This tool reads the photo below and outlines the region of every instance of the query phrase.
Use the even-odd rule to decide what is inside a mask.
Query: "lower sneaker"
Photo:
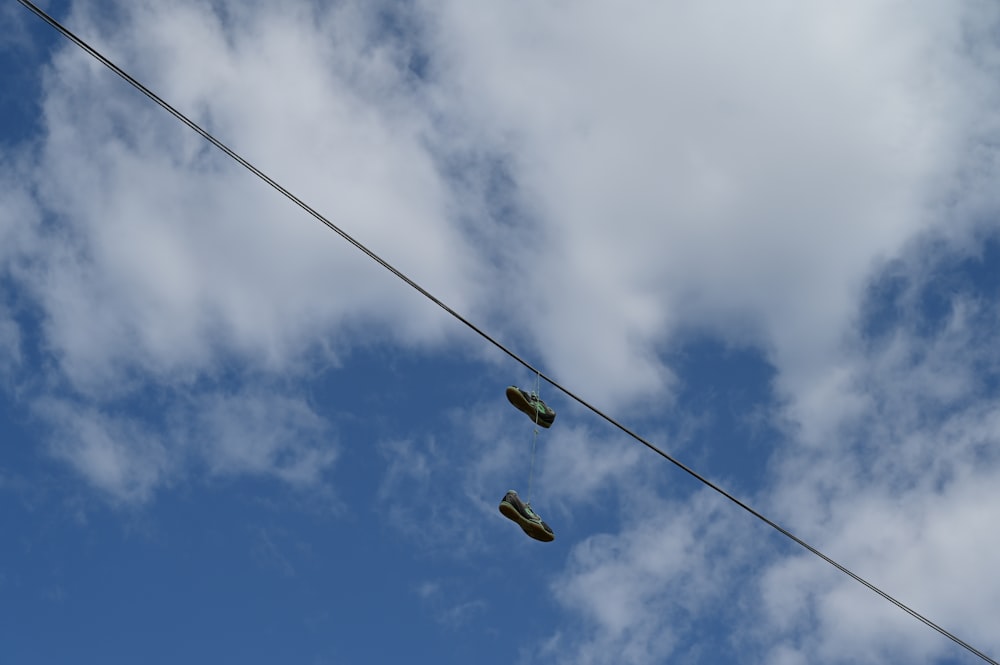
[[[506,395],[511,404],[524,413],[535,423],[544,428],[549,428],[552,424],[556,415],[554,411],[549,407],[536,395],[523,390],[514,386],[509,386],[506,390]]]
[[[499,504],[499,510],[504,516],[518,524],[527,535],[534,539],[544,542],[550,542],[554,540],[554,534],[552,530],[532,509],[529,504],[522,501],[514,490],[509,490]]]

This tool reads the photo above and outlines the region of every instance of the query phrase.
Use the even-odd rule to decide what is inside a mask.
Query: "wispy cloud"
[[[147,501],[158,487],[169,479],[173,465],[159,434],[133,418],[108,416],[95,409],[66,401],[45,400],[36,405],[39,412],[55,429],[52,439],[51,450],[56,457],[66,460],[88,481],[116,501],[128,503]]]
[[[552,585],[557,599],[569,613],[582,619],[572,633],[562,633],[559,654],[547,654],[561,662],[607,663],[616,662],[636,664],[655,663],[688,652],[693,646],[692,634],[700,634],[699,623],[728,619],[741,600],[740,582],[756,553],[748,521],[728,510],[713,493],[701,492],[690,501],[665,501],[648,496],[633,506],[620,531],[592,537],[573,547],[567,569]],[[717,656],[736,646],[733,642],[718,645]]]
[[[469,599],[468,591],[457,588],[455,584],[436,580],[423,582],[415,588],[415,592],[424,604],[434,616],[436,621],[450,630],[459,630],[473,618],[486,610],[488,606],[487,602],[479,598]]]
[[[325,473],[338,458],[338,445],[331,438],[328,422],[299,399],[279,395],[244,393],[229,395],[211,394],[199,397],[192,413],[193,427],[187,431],[189,444],[195,446],[213,474],[233,475],[248,474],[272,475],[294,486],[315,486],[321,482]]]

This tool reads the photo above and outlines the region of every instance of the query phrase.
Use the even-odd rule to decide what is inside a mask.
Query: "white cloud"
[[[551,5],[512,3],[482,7],[454,2],[438,12],[442,76],[480,130],[473,138],[507,152],[530,226],[517,238],[523,249],[514,259],[525,325],[557,375],[575,385],[605,385],[623,400],[670,386],[670,373],[655,357],[675,326],[706,325],[730,339],[764,345],[780,368],[783,388],[794,395],[825,371],[876,260],[899,251],[911,237],[933,223],[928,206],[958,164],[963,129],[952,121],[956,113],[979,116],[989,109],[981,94],[970,99],[963,85],[976,75],[952,52],[961,48],[962,11],[923,5],[920,12],[897,13],[895,3],[793,3],[774,1],[741,8],[713,1],[686,8],[671,5],[579,3],[569,15]]]
[[[646,498],[631,506],[634,519],[626,519],[620,533],[596,535],[574,546],[565,572],[552,585],[557,599],[568,610],[584,619],[577,634],[571,635],[557,654],[546,654],[559,662],[654,664],[685,653],[692,647],[689,635],[708,617],[727,616],[740,597],[737,572],[748,564],[754,541],[747,539],[750,522],[733,513],[712,492],[703,491],[690,501],[668,502]]]
[[[417,8],[410,17],[430,55],[427,82],[414,79],[407,48],[378,33],[372,14],[353,5],[294,11],[264,3],[234,13],[183,3],[164,10],[151,3],[130,5],[123,18],[133,29],[103,30],[99,44],[278,178],[460,309],[490,316],[509,338],[533,340],[556,376],[572,384],[605,386],[611,407],[671,388],[674,378],[658,355],[677,326],[707,326],[729,338],[768,349],[799,418],[809,427],[821,398],[808,394],[839,344],[876,259],[892,254],[932,222],[927,208],[958,166],[963,134],[953,117],[980,118],[984,94],[967,95],[980,74],[959,58],[964,15],[929,5],[900,17],[890,2],[798,5],[774,0],[747,10],[705,2],[693,8],[581,5],[570,20],[552,7],[522,3],[475,8],[459,3]],[[73,380],[87,388],[110,381],[101,370],[123,364],[170,377],[204,371],[230,346],[244,360],[278,370],[315,348],[319,332],[346,325],[333,344],[333,354],[355,344],[357,326],[368,322],[398,343],[440,341],[447,318],[220,158],[159,110],[123,91],[121,83],[72,52],[60,55],[47,86],[48,136],[43,191],[47,207],[71,215],[78,240],[35,281],[52,319],[48,336]],[[500,195],[514,205],[512,219],[496,220],[492,205],[467,189],[495,177],[497,168],[509,174],[515,189]],[[444,180],[441,156],[474,163],[464,180]],[[482,256],[500,260],[501,282],[480,264]],[[78,7],[76,25],[101,24]],[[459,203],[484,216],[471,226]],[[470,244],[484,236],[497,244],[485,249]]]
[[[108,411],[88,403],[46,397],[35,400],[33,410],[51,430],[49,450],[57,458],[66,461],[92,485],[120,505],[140,505],[149,501],[160,491],[203,470],[210,478],[249,475],[273,477],[295,488],[324,492],[329,472],[338,458],[339,448],[331,436],[328,423],[298,397],[246,392],[231,394],[199,393],[185,399],[170,395],[169,399],[145,397],[156,405],[151,412],[129,416],[117,405]]]
[[[172,461],[159,435],[138,421],[127,417],[108,416],[90,408],[65,401],[47,400],[37,404],[36,409],[55,428],[50,451],[58,458],[64,459],[90,483],[118,503],[140,503],[149,499],[157,488],[168,481],[173,470]]]
[[[333,356],[357,343],[356,330],[407,345],[426,344],[454,329],[446,317],[298,209],[212,150],[161,110],[127,90],[123,83],[73,50],[60,52],[46,80],[45,119],[47,131],[36,180],[44,211],[61,216],[63,227],[51,237],[35,271],[26,277],[47,314],[46,336],[68,377],[82,390],[107,390],[121,371],[136,367],[155,378],[173,380],[212,370],[227,353],[271,371],[281,371],[319,348],[318,339],[327,336]],[[402,105],[406,71],[376,44],[359,44],[354,24],[371,18],[345,9],[308,17],[262,4],[225,29],[204,5],[173,5],[169,10],[148,4],[131,6],[123,18],[132,28],[107,31],[99,42],[173,102],[219,131],[220,135],[306,199],[458,308],[471,301],[476,278],[464,240],[450,225],[450,197],[423,142],[428,123],[418,99]],[[100,24],[81,7],[73,16],[76,26]]]
[[[331,441],[327,422],[300,399],[270,394],[255,394],[251,392],[231,395],[211,395],[199,397],[194,408],[193,427],[186,431],[189,444],[195,446],[213,474],[228,475],[272,475],[294,486],[303,487],[319,485],[338,457],[338,447]]]
[[[995,498],[996,468],[981,474],[963,473],[941,491],[929,492],[923,487],[900,494],[875,487],[838,501],[833,522],[825,525],[825,534],[815,544],[888,593],[986,653],[995,653],[998,647],[992,617],[1000,603],[1000,587],[992,581],[990,553],[998,544],[993,526],[998,518]],[[850,663],[878,663],[888,659],[932,661],[956,653],[957,646],[848,578],[828,570],[811,555],[776,562],[759,581],[766,647],[786,649],[790,643],[809,662]]]
[[[561,503],[578,508],[601,501],[602,491],[635,478],[634,473],[643,453],[637,445],[619,435],[603,438],[583,427],[560,423],[553,431],[540,434],[536,449],[535,480],[549,506]],[[530,429],[526,429],[522,451],[525,458],[530,454]]]
[[[997,311],[994,303],[973,294],[985,285],[954,280],[963,256],[932,245],[934,259],[915,256],[916,273],[898,268],[895,278],[905,285],[879,315],[890,319],[890,326],[840,361],[848,378],[839,388],[861,408],[836,414],[837,431],[820,446],[785,452],[778,469],[778,486],[769,499],[772,514],[786,520],[799,534],[877,586],[988,654],[1000,650],[992,619],[1000,607],[1000,587],[994,581],[988,554],[1000,544],[991,525],[999,519],[995,489],[1000,481],[1000,456],[996,451],[999,412],[990,383],[1000,360],[996,350]],[[944,658],[956,646],[845,578],[816,569],[806,559],[775,561],[760,585],[773,644],[799,636],[794,650],[807,659],[818,657],[824,662],[884,662],[889,655],[906,660]],[[947,293],[942,311],[929,315],[925,301],[939,289]]]
[[[22,357],[22,349],[20,329],[13,318],[9,314],[6,308],[0,305],[0,377],[6,378],[13,372],[13,368],[21,364]]]
[[[40,313],[39,350],[46,355],[46,375],[33,378],[34,392],[69,386],[79,403],[70,410],[107,436],[60,444],[59,452],[97,486],[124,500],[143,501],[168,478],[166,469],[188,469],[190,440],[205,440],[197,455],[213,474],[263,474],[314,487],[336,458],[335,448],[322,441],[322,420],[298,399],[249,392],[229,396],[205,394],[194,387],[238,366],[267,382],[331,367],[352,347],[390,341],[410,348],[437,343],[455,329],[453,321],[319,224],[224,157],[71,45],[57,51],[43,81],[43,136],[22,146],[23,158],[3,176],[10,184],[0,199],[0,261]],[[375,10],[350,5],[295,11],[280,3],[224,5],[131,3],[112,16],[86,4],[75,5],[66,23],[304,198],[459,309],[472,302],[477,280],[472,251],[453,227],[452,199],[425,144],[429,126],[425,106],[408,83],[409,69],[390,41],[377,35]],[[163,466],[142,463],[120,441],[128,427],[115,415],[152,383],[164,391],[166,415],[199,425],[171,423],[171,434],[158,441]],[[16,361],[20,331],[13,319],[0,325],[6,355]],[[57,428],[69,417],[41,409]],[[189,404],[186,394],[200,395],[201,404]]]

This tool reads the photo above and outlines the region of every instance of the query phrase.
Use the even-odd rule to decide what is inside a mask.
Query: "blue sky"
[[[995,659],[1000,655],[1000,587],[993,554],[1000,545],[1000,319],[1000,5],[986,1],[896,3],[889,0],[621,3],[460,2],[107,2],[40,2],[66,25],[242,155],[451,306],[574,391],[837,560]],[[532,427],[503,397],[506,385],[533,386],[535,377],[317,223],[14,3],[5,4],[0,122],[0,634],[4,663],[360,663],[410,661],[444,663],[981,663],[544,384],[541,392],[559,416],[539,438],[532,503],[557,534],[553,544],[533,542],[496,510],[506,489],[526,491]]]

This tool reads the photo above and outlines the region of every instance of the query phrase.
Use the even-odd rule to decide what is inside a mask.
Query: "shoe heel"
[[[520,515],[515,508],[506,502],[502,502],[499,507],[500,513],[505,517],[519,524],[521,523]]]

